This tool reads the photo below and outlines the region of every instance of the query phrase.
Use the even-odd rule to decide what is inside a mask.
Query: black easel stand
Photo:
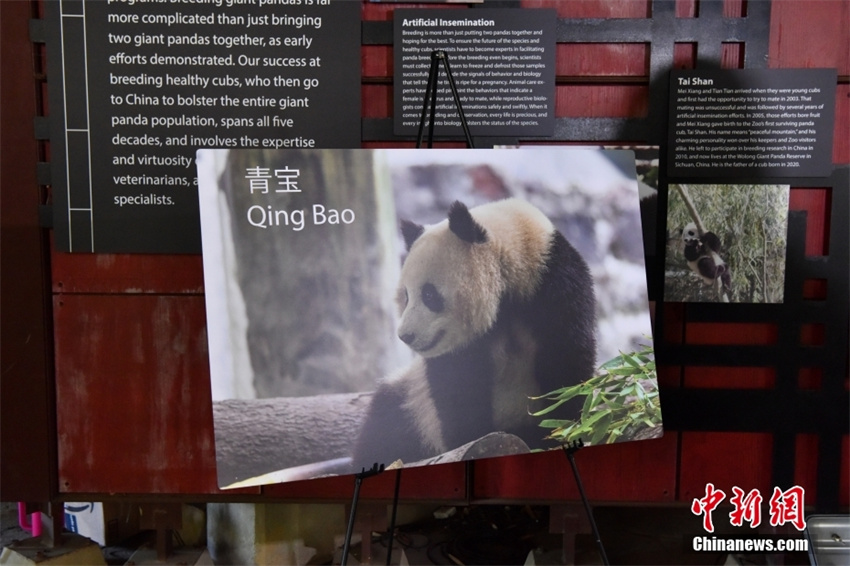
[[[610,564],[607,557],[597,526],[594,519],[590,505],[586,496],[577,466],[574,459],[574,453],[584,446],[582,441],[579,440],[563,446],[564,451],[571,465],[581,498],[584,505],[603,564],[607,566]]]
[[[355,487],[347,529],[345,537],[341,561],[342,566],[346,565],[349,552],[353,529],[357,506],[359,498],[360,487],[363,479],[382,473],[384,470],[384,465],[375,463],[370,470],[362,469],[361,473],[355,474]]]
[[[397,510],[399,497],[402,468],[398,468],[396,474],[396,479],[390,524],[388,528],[388,542],[386,562],[386,566],[390,566],[394,541],[394,532],[397,514]]]
[[[430,103],[429,136],[427,148],[432,148],[434,131],[438,76],[439,72],[439,64],[442,63],[454,100],[459,116],[462,128],[469,148],[474,148],[474,146],[453,76],[451,72],[447,53],[441,49],[431,52],[431,63],[417,138],[416,149],[421,147],[428,108]]]
[[[452,93],[466,141],[470,149],[474,147],[472,139],[449,63],[447,52],[440,50],[431,52],[431,63],[417,137],[416,148],[421,148],[426,119],[428,119],[428,149],[433,147],[439,64],[442,63],[450,89]],[[376,463],[370,471],[364,470],[355,476],[355,489],[342,558],[341,565],[346,564],[355,515],[360,485],[363,478],[380,473],[384,470],[384,466]],[[398,503],[402,469],[397,469],[391,518],[388,530],[388,543],[386,565],[390,566],[394,540],[394,534]],[[430,102],[430,116],[428,111]]]

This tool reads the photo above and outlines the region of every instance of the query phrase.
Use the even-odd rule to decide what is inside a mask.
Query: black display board
[[[772,69],[712,70],[671,71],[670,92],[669,171],[670,177],[707,177],[828,176],[832,170],[832,149],[837,71],[833,69]]]
[[[554,129],[556,11],[546,9],[480,9],[465,11],[451,10],[410,9],[394,11],[394,132],[398,135],[414,135],[418,130],[428,78],[432,51],[443,50],[448,54],[451,71],[456,83],[464,113],[472,136],[552,136]],[[445,76],[441,69],[435,119],[437,135],[456,135],[461,132],[460,119]]]
[[[218,0],[136,2],[113,0],[45,2],[47,25],[55,237],[58,250],[80,252],[200,253],[201,247],[194,154],[197,148],[266,148],[357,147],[360,143],[360,3],[341,0],[297,0],[285,2]]]

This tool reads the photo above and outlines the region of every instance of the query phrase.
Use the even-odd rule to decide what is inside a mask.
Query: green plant
[[[540,417],[551,414],[571,399],[585,397],[580,420],[545,418],[538,425],[551,430],[547,438],[563,443],[581,440],[587,445],[607,443],[634,438],[641,431],[648,428],[654,429],[661,426],[661,413],[658,394],[656,369],[653,347],[646,346],[639,351],[621,354],[602,365],[594,377],[580,384],[562,388],[532,399],[554,401],[550,406],[531,414]]]

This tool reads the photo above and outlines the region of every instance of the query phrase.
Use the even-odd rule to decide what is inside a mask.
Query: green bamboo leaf
[[[607,369],[611,367],[618,367],[623,365],[623,360],[622,356],[618,356],[611,359],[600,366],[600,369]]]
[[[591,398],[592,399],[589,408],[591,411],[595,410],[599,407],[604,403],[604,397],[601,393],[597,391]]]
[[[602,411],[597,411],[591,415],[586,419],[582,419],[582,426],[595,427],[597,422],[604,421],[605,418],[612,419],[612,414]]]
[[[609,428],[612,418],[610,414],[606,414],[596,425],[593,433],[590,440],[590,444],[597,444],[608,434]]]
[[[593,394],[587,396],[583,405],[582,411],[582,415],[590,414],[589,413],[593,402],[594,396]]]
[[[563,431],[551,431],[546,437],[546,439],[552,439],[550,440],[560,441],[564,438],[564,434]]]
[[[624,366],[617,368],[612,368],[608,370],[611,374],[615,375],[624,376],[629,376],[639,372],[639,368]]]
[[[545,415],[553,411],[568,401],[568,399],[565,399],[554,404],[546,408],[539,410],[541,411],[532,412],[531,415],[536,417]]]
[[[581,390],[581,394],[588,395],[594,391],[600,389],[600,386],[604,385],[604,381],[596,381],[592,382],[590,380],[582,384]]]
[[[570,420],[554,419],[545,419],[540,422],[538,426],[544,428],[557,428],[564,427],[574,422]]]
[[[531,396],[530,399],[535,400],[545,399],[552,400],[559,400],[572,398],[581,390],[581,383],[573,386],[558,389],[540,396]]]
[[[642,364],[640,361],[631,355],[623,354],[622,357],[625,363],[635,368],[641,369]]]
[[[612,410],[614,404],[619,402],[619,395],[613,395],[610,393],[603,393],[601,392],[599,396],[600,401],[597,405],[598,409],[596,410],[603,410],[603,409],[608,411]]]

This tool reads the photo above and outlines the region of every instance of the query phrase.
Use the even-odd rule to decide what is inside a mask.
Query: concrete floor
[[[31,536],[28,532],[20,528],[18,524],[17,511],[17,503],[12,503],[4,502],[0,504],[0,546],[4,547],[16,540],[22,540]]]

